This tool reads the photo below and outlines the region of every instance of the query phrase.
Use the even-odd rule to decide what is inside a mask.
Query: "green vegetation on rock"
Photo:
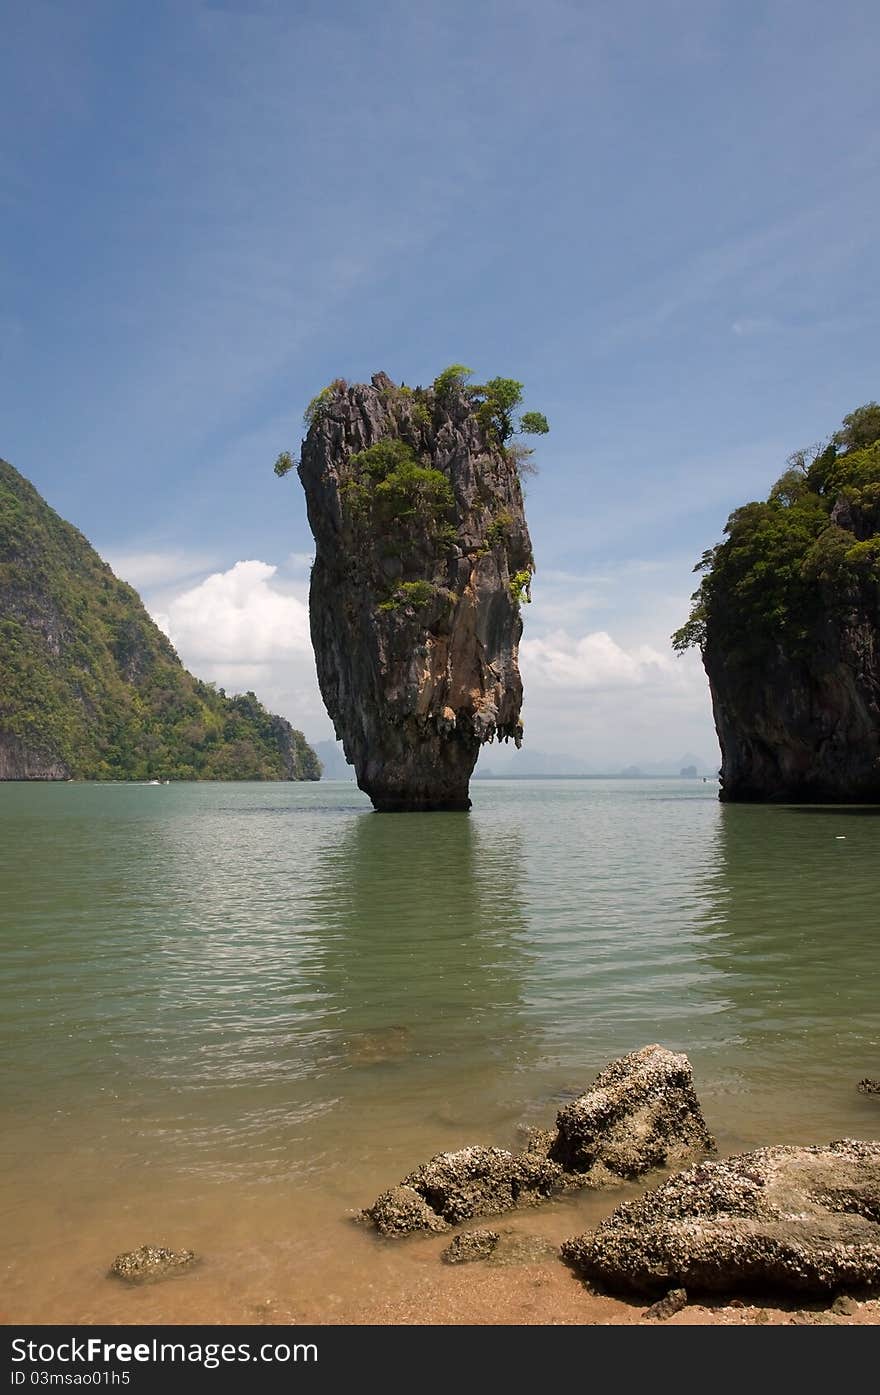
[[[764,502],[750,502],[732,513],[725,528],[726,540],[704,553],[695,570],[705,572],[687,621],[672,637],[673,646],[679,653],[694,645],[704,650],[709,636],[731,663],[754,660],[771,641],[793,658],[809,644],[816,624],[823,616],[844,616],[859,604],[865,588],[880,585],[880,405],[872,402],[849,414],[828,443],[794,454]]]
[[[353,510],[375,527],[386,530],[390,537],[395,532],[423,529],[433,541],[454,541],[454,532],[449,525],[449,517],[454,505],[454,498],[449,481],[442,471],[421,464],[412,447],[399,438],[385,439],[350,457],[349,465],[354,474],[344,483],[345,496]]]
[[[379,611],[389,611],[398,609],[408,606],[419,609],[427,605],[433,600],[439,589],[431,582],[422,580],[410,582],[403,582],[398,586],[390,597],[379,605]]]
[[[425,610],[439,594],[456,595],[455,559],[466,554],[478,559],[494,552],[498,565],[511,571],[502,578],[515,602],[527,601],[531,571],[523,571],[519,551],[522,529],[510,509],[522,505],[509,497],[507,484],[512,466],[519,496],[519,476],[531,471],[532,449],[512,437],[549,431],[545,415],[534,411],[518,414],[523,400],[523,383],[498,376],[481,385],[471,384],[472,369],[452,363],[427,387],[396,384],[384,373],[375,375],[371,389],[381,405],[381,421],[350,430],[352,399],[362,415],[366,410],[362,387],[338,379],[313,397],[303,416],[311,439],[315,433],[329,441],[341,432],[345,445],[336,469],[342,528],[348,541],[358,582],[380,612]],[[460,430],[467,433],[474,459],[481,460],[473,492],[481,507],[473,514],[473,499],[457,499],[450,482],[449,444]],[[274,473],[283,478],[296,464],[291,453],[284,450],[275,461]],[[433,607],[431,623],[444,624],[448,611],[442,605]]]
[[[302,735],[282,718],[268,713],[252,692],[231,698],[185,671],[168,639],[151,620],[134,589],[117,579],[79,531],[59,517],[11,465],[0,461],[0,758],[14,774],[16,761],[28,756],[30,766],[85,779],[272,780],[320,778],[320,763]]]
[[[441,403],[449,400],[452,394],[459,392],[467,397],[485,431],[493,436],[501,446],[506,446],[514,434],[545,434],[549,432],[549,425],[543,413],[532,411],[524,413],[517,419],[515,413],[522,403],[524,384],[516,379],[496,377],[481,385],[468,383],[473,371],[461,364],[454,364],[442,371],[434,381],[434,390]],[[512,457],[520,461],[527,452],[521,450]]]
[[[322,417],[332,402],[335,395],[339,392],[344,391],[347,385],[344,379],[336,379],[312,398],[305,410],[303,417],[304,424],[307,428]]]
[[[531,581],[531,572],[525,569],[515,573],[510,579],[509,585],[511,594],[515,602],[520,603],[525,599],[528,603],[530,600],[529,590]]]
[[[283,477],[293,469],[296,463],[288,450],[280,453],[276,460],[274,467],[274,472],[279,478]]]

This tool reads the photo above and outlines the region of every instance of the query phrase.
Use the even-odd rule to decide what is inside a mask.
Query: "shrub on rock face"
[[[595,1231],[565,1241],[562,1255],[585,1277],[614,1289],[651,1294],[681,1285],[689,1290],[722,1292],[760,1288],[786,1293],[819,1294],[880,1284],[880,1143],[843,1140],[824,1147],[781,1146],[755,1150],[723,1161],[704,1162],[681,1173],[639,1199],[619,1206]]]

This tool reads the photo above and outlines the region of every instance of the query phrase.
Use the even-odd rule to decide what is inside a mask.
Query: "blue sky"
[[[731,507],[765,492],[790,450],[829,433],[849,409],[878,395],[876,238],[880,144],[876,60],[880,16],[875,3],[528,0],[361,4],[232,0],[138,4],[35,1],[6,10],[0,70],[7,114],[1,155],[0,450],[138,586],[196,672],[257,691],[318,739],[330,731],[316,694],[303,617],[310,540],[297,479],[278,482],[270,469],[279,449],[299,446],[303,405],[331,377],[363,378],[380,368],[410,383],[429,380],[450,361],[524,380],[528,402],[552,422],[526,502],[539,566],[523,651],[528,741],[542,749],[575,750],[600,763],[714,752],[708,701],[698,664],[671,659],[666,638],[685,613],[694,558],[718,537]]]

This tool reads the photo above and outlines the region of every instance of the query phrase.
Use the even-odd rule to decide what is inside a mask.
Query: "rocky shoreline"
[[[356,1217],[374,1230],[384,1251],[388,1239],[406,1240],[401,1256],[438,1260],[436,1280],[427,1280],[449,1315],[438,1317],[430,1304],[422,1315],[388,1296],[385,1316],[347,1316],[348,1321],[473,1321],[455,1308],[465,1295],[484,1291],[488,1282],[503,1304],[515,1300],[532,1314],[527,1321],[753,1323],[875,1322],[880,1320],[880,1141],[845,1139],[818,1146],[774,1145],[719,1159],[706,1124],[687,1057],[654,1044],[612,1062],[594,1079],[593,1086],[559,1110],[555,1130],[534,1130],[521,1153],[476,1145],[437,1155],[408,1175]],[[548,1215],[526,1231],[519,1218],[546,1203],[648,1177],[659,1169],[667,1175],[640,1196],[625,1200],[587,1231],[558,1241],[569,1207],[549,1207]],[[109,1270],[127,1288],[189,1273],[200,1262],[191,1251],[150,1245],[119,1256]],[[568,1315],[546,1308],[543,1319],[527,1295],[531,1288],[552,1290]],[[485,1216],[505,1216],[492,1228],[469,1225]],[[875,1094],[873,1079],[858,1082],[862,1093]],[[506,1322],[523,1320],[505,1315],[477,1320]],[[470,1279],[471,1272],[486,1276],[476,1291]]]
[[[726,1294],[758,1288],[778,1295],[839,1296],[880,1291],[880,1142],[841,1140],[824,1146],[763,1148],[722,1160],[706,1160],[715,1147],[696,1095],[689,1060],[654,1043],[608,1064],[585,1093],[558,1112],[555,1131],[537,1131],[522,1154],[477,1146],[435,1156],[382,1195],[361,1215],[383,1238],[448,1230],[464,1221],[532,1206],[565,1192],[631,1180],[703,1155],[700,1161],[635,1200],[622,1203],[595,1230],[564,1240],[559,1256],[583,1278],[610,1290],[659,1297],[651,1316],[665,1319],[686,1305],[689,1292]],[[495,1260],[504,1232],[476,1228],[457,1235],[441,1256],[448,1264]],[[857,1088],[871,1094],[876,1082],[865,1079]]]
[[[435,1156],[382,1195],[362,1215],[382,1236],[399,1236],[419,1231],[442,1231],[465,1220],[531,1205],[564,1192],[638,1178],[653,1168],[666,1167],[700,1153],[713,1152],[716,1145],[706,1125],[693,1085],[692,1069],[687,1057],[654,1044],[614,1061],[597,1076],[588,1092],[569,1103],[557,1116],[556,1131],[534,1132],[524,1153],[475,1145]]]

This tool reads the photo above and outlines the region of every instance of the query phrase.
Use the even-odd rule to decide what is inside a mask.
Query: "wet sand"
[[[42,1211],[31,1210],[24,1226],[9,1213],[0,1318],[5,1323],[145,1324],[628,1325],[644,1322],[648,1300],[628,1300],[594,1292],[552,1253],[562,1240],[595,1224],[636,1187],[584,1194],[478,1222],[547,1247],[540,1261],[501,1265],[493,1261],[448,1266],[440,1257],[452,1234],[384,1241],[318,1192],[240,1196],[233,1211],[227,1188],[211,1189],[200,1197],[146,1187],[137,1196],[112,1179],[96,1177],[91,1201],[69,1210],[60,1191],[45,1192]],[[830,1300],[780,1305],[757,1293],[726,1301],[697,1301],[667,1320],[667,1324],[880,1324],[880,1297],[859,1301],[851,1314],[832,1313]],[[106,1273],[116,1253],[145,1243],[194,1248],[200,1263],[185,1273],[143,1286],[129,1286]]]

